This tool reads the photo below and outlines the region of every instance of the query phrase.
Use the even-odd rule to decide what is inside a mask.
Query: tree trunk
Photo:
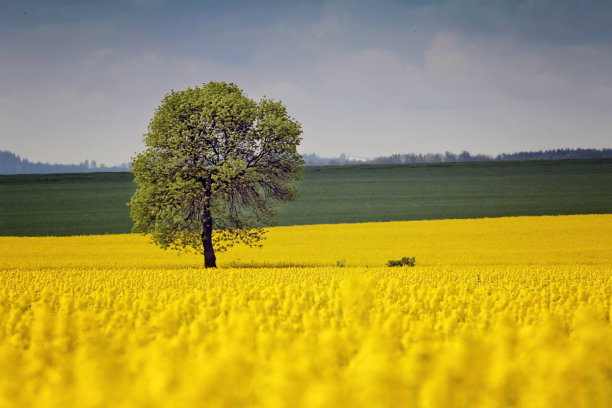
[[[212,192],[211,186],[212,184],[212,180],[210,175],[203,180],[204,196],[203,220],[204,218],[202,236],[201,234],[204,256],[204,268],[216,268],[216,258],[214,253],[214,249],[212,241],[213,223],[213,219],[210,210],[210,203]]]
[[[203,230],[201,235],[204,253],[204,268],[216,268],[216,259],[212,242],[212,236],[213,226],[212,219],[209,218],[209,220],[204,222]]]

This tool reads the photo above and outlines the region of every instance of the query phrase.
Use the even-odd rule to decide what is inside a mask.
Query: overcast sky
[[[142,136],[157,105],[170,89],[179,90],[213,80],[234,82],[255,100],[264,95],[283,101],[291,115],[304,125],[301,152],[330,156],[374,157],[393,153],[463,151],[486,154],[568,147],[612,147],[612,0],[491,0],[403,1],[381,0],[343,1],[230,1],[110,0],[104,1],[0,0],[0,150],[10,150],[31,160],[70,163],[93,159],[110,165],[129,161],[134,153],[143,149]]]

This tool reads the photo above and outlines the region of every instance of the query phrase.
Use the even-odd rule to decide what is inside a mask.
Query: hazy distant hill
[[[32,162],[19,156],[14,153],[7,151],[0,151],[0,174],[37,174],[60,173],[102,172],[112,172],[125,171],[129,170],[128,164],[123,164],[119,166],[106,166],[103,164],[98,165],[95,161],[89,162],[87,160],[78,164],[55,164],[36,162]]]

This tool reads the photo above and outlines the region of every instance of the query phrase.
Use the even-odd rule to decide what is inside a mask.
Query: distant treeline
[[[307,165],[346,165],[369,164],[403,164],[426,163],[459,162],[492,161],[546,160],[575,159],[598,158],[612,158],[612,149],[578,149],[560,149],[541,151],[535,151],[512,153],[505,153],[493,156],[479,154],[473,155],[466,151],[459,154],[448,152],[442,154],[438,153],[414,154],[416,153],[402,154],[395,154],[388,156],[383,156],[372,159],[359,159],[351,158],[343,154],[337,158],[322,158],[315,154],[307,154],[303,156]]]
[[[396,154],[369,159],[352,158],[344,154],[336,158],[323,158],[315,154],[303,154],[306,166],[329,165],[389,164],[441,163],[446,162],[504,161],[534,160],[584,159],[589,158],[612,158],[612,149],[564,149],[511,153],[505,153],[493,156],[479,154],[473,155],[466,151],[459,154],[448,152],[441,154],[428,153],[424,154]],[[87,160],[78,164],[55,164],[36,162],[32,162],[8,151],[0,151],[0,174],[29,174],[103,172],[123,172],[129,170],[129,164],[125,163],[118,166],[108,166]]]
[[[121,172],[129,170],[129,164],[122,164],[118,166],[106,166],[103,164],[97,164],[95,160],[90,162],[87,160],[78,164],[55,164],[36,162],[32,162],[8,151],[0,151],[0,174],[37,174],[62,173],[101,172]]]

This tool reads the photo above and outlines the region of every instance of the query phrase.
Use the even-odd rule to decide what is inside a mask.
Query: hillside
[[[448,163],[434,164],[306,167],[300,186],[300,200],[282,206],[276,219],[277,225],[303,225],[307,224],[460,218],[473,218],[528,215],[586,214],[612,213],[612,159],[586,160]],[[0,235],[34,236],[39,235],[68,235],[122,233],[129,232],[132,225],[127,204],[135,188],[131,173],[91,173],[0,176]]]
[[[46,174],[65,173],[88,172],[124,172],[130,168],[126,163],[119,166],[107,166],[103,164],[98,164],[94,161],[90,162],[87,160],[77,164],[62,164],[35,162],[22,158],[14,153],[9,151],[0,151],[0,175],[21,174]]]

